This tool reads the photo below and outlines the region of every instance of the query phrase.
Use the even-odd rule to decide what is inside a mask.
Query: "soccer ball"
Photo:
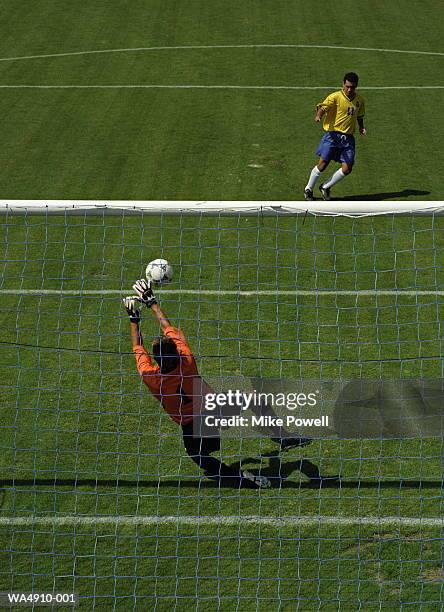
[[[146,275],[147,279],[155,284],[159,284],[168,283],[172,281],[173,275],[173,268],[167,260],[163,259],[155,259],[148,264],[146,268]]]

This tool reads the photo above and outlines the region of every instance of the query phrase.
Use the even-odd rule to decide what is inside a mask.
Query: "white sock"
[[[321,173],[317,167],[316,165],[312,170],[310,175],[309,180],[305,188],[306,189],[308,189],[312,191]]]
[[[340,168],[332,175],[328,181],[323,184],[324,189],[325,188],[330,188],[337,183],[342,180],[346,176],[342,170],[341,168]]]

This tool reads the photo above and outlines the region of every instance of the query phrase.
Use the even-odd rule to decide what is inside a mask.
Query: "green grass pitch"
[[[1,114],[4,118],[0,156],[2,198],[43,199],[299,200],[316,158],[314,152],[323,130],[313,122],[315,104],[333,89],[339,88],[345,71],[357,71],[367,104],[368,139],[359,137],[355,173],[334,190],[338,198],[377,199],[443,199],[443,188],[439,169],[443,162],[439,116],[443,89],[421,89],[442,86],[441,1],[394,0],[376,7],[374,2],[344,0],[338,9],[315,9],[303,1],[248,0],[242,2],[150,0],[83,3],[79,0],[54,4],[45,0],[22,3],[4,0],[0,52]],[[318,90],[240,89],[177,89],[181,86],[294,86],[326,88]],[[13,86],[129,86],[125,89],[22,89]],[[439,55],[355,50],[359,47],[423,51]],[[332,45],[351,49],[283,48],[281,44]],[[177,47],[204,46],[196,49],[173,48],[149,51],[130,50],[148,47]],[[167,85],[173,89],[131,89],[143,85]],[[265,45],[269,48],[219,48],[220,46]],[[123,52],[82,54],[76,52],[127,49]],[[38,55],[47,57],[8,60]],[[370,89],[389,86],[396,89]]]
[[[163,255],[177,266],[173,288],[217,291],[214,295],[163,293],[161,302],[173,321],[185,330],[204,376],[232,375],[321,378],[442,377],[442,298],[438,296],[297,296],[272,294],[274,289],[373,289],[444,290],[442,217],[363,220],[261,217],[1,216],[2,274],[0,299],[1,402],[0,519],[76,516],[80,523],[0,525],[0,591],[78,592],[83,610],[362,610],[439,609],[443,601],[442,528],[416,522],[442,516],[442,440],[354,441],[316,441],[307,448],[286,454],[280,463],[269,440],[224,441],[222,454],[229,463],[244,458],[247,469],[290,473],[286,481],[268,491],[238,491],[206,482],[184,451],[178,430],[140,383],[129,348],[128,323],[117,294],[92,294],[87,291],[128,291],[148,260]],[[176,89],[176,85],[325,86],[325,93],[338,86],[344,71],[358,71],[367,105],[368,139],[359,139],[356,171],[335,190],[340,199],[442,199],[439,113],[442,89],[364,89],[379,86],[440,86],[444,56],[319,48],[212,48],[133,51],[142,47],[306,44],[442,52],[440,1],[343,2],[339,11],[298,1],[190,2],[13,2],[3,2],[0,48],[2,132],[0,198],[85,199],[300,200],[320,134],[312,113],[324,90]],[[299,469],[302,458],[318,466],[323,474],[342,474],[342,486],[314,489]],[[172,89],[42,89],[5,87],[21,85],[143,85],[171,85]],[[87,522],[95,516],[178,517],[178,523],[114,524]],[[356,517],[407,518],[405,524],[345,524],[339,518]],[[112,49],[131,51],[15,60],[6,59]],[[268,297],[222,295],[220,290],[270,290]],[[273,523],[274,518],[320,517],[310,524]],[[147,341],[159,331],[146,313],[142,328]],[[59,295],[29,294],[33,289],[73,291]],[[219,525],[197,522],[198,517],[222,517]],[[338,517],[338,523],[324,523],[321,517]],[[249,516],[267,519],[263,523],[241,519]],[[223,517],[240,517],[239,523],[223,522]]]

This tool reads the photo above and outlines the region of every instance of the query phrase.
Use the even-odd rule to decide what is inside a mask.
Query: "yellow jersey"
[[[325,131],[333,131],[345,134],[353,134],[356,126],[357,118],[365,115],[365,105],[364,100],[361,95],[356,93],[353,99],[349,99],[343,91],[339,90],[330,94],[325,100],[317,105],[317,109],[322,108],[325,112],[323,123],[323,127]]]

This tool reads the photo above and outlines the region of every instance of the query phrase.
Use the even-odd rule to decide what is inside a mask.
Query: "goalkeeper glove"
[[[138,299],[142,302],[150,309],[154,304],[158,304],[152,290],[150,282],[144,279],[139,279],[133,286],[133,288],[138,295]]]
[[[131,322],[139,323],[141,319],[140,311],[138,308],[139,300],[138,302],[138,297],[134,296],[130,296],[123,299],[123,303]]]

